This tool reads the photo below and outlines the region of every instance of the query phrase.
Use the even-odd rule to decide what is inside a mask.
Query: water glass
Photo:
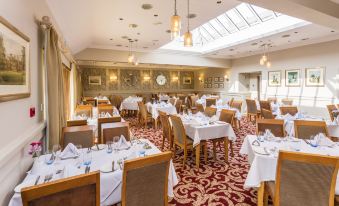
[[[260,142],[264,142],[264,133],[261,131],[259,131],[257,136],[257,140]]]
[[[84,165],[87,166],[91,164],[92,158],[92,152],[90,149],[84,153]]]
[[[118,145],[120,138],[120,136],[114,136],[113,138],[113,142],[115,154],[117,152],[119,148],[118,149],[119,145]]]
[[[48,165],[50,165],[54,162],[53,153],[47,150],[44,155],[45,159],[45,163]]]
[[[113,151],[112,146],[112,141],[107,141],[106,144],[106,151],[108,154],[112,153],[112,149]]]

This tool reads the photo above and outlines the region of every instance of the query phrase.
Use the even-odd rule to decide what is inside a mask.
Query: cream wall
[[[286,97],[294,99],[296,104],[300,107],[301,110],[315,115],[321,115],[328,118],[326,107],[326,104],[339,103],[339,91],[338,87],[339,71],[339,40],[318,44],[280,51],[269,54],[272,62],[272,68],[268,69],[259,65],[260,56],[253,56],[232,60],[231,85],[229,92],[238,92],[244,90],[244,88],[239,81],[239,73],[258,72],[262,72],[261,93],[261,97],[265,99],[270,96],[276,96],[279,98],[284,98]],[[305,68],[319,67],[317,66],[326,66],[326,83],[324,87],[308,87],[304,86]],[[302,73],[301,75],[302,85],[301,87],[285,87],[285,69],[301,69]],[[267,81],[268,71],[274,71],[277,70],[282,70],[282,87],[267,87]]]
[[[31,165],[32,159],[27,154],[28,144],[34,140],[40,139],[43,134],[44,123],[39,120],[40,110],[39,112],[41,95],[40,91],[41,85],[38,83],[41,72],[39,72],[39,58],[40,52],[38,48],[38,26],[35,22],[35,18],[40,18],[44,15],[50,15],[49,10],[44,0],[35,0],[31,1],[23,0],[0,0],[0,15],[9,21],[13,25],[30,38],[30,54],[31,86],[31,96],[28,98],[12,101],[0,103],[0,129],[1,133],[0,138],[0,180],[1,184],[0,191],[0,205],[8,205],[9,198],[13,195],[13,189],[22,178]],[[29,107],[36,107],[36,115],[33,119],[29,117]]]

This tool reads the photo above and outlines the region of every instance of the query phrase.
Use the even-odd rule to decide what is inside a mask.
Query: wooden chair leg
[[[199,168],[200,162],[200,144],[199,144],[195,147],[196,153],[196,164],[197,168]]]
[[[215,162],[216,159],[216,141],[214,140],[212,140],[213,146],[213,158]]]
[[[185,164],[187,156],[187,149],[185,145],[184,152],[183,165],[184,167],[185,165]]]
[[[231,156],[234,156],[233,145],[233,141],[229,141],[229,147],[231,151]]]
[[[229,140],[226,136],[224,139],[224,145],[225,155],[224,153],[225,157],[225,161],[228,162],[229,157],[228,159],[228,151],[229,153],[228,149],[229,151],[228,147],[229,143]]]
[[[208,158],[207,149],[207,143],[204,143],[203,147],[204,155],[204,159],[206,165],[207,163],[207,156]]]
[[[175,158],[176,150],[176,145],[174,143],[173,148],[173,160]]]
[[[257,195],[257,199],[258,203],[257,201],[257,206],[263,206],[264,204],[264,195],[265,189],[264,184],[265,186],[264,182],[261,182],[260,187],[258,189]]]
[[[163,136],[161,149],[163,152],[165,140],[165,136],[163,135],[161,136]]]

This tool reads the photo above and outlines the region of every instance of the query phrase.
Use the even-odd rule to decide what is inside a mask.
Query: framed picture
[[[305,75],[305,85],[308,86],[318,87],[319,86],[324,86],[325,82],[325,68],[323,67],[318,67],[316,68],[306,68]]]
[[[224,82],[224,77],[219,77],[219,82]]]
[[[212,84],[210,83],[206,86],[208,86],[208,88],[212,88]]]
[[[214,77],[214,82],[219,82],[219,77]]]
[[[224,88],[224,84],[222,83],[220,83],[219,86],[219,88]]]
[[[204,87],[205,88],[207,88],[207,84],[205,82]]]
[[[89,85],[101,85],[101,76],[89,76]]]
[[[212,83],[212,77],[208,77],[208,83]]]
[[[294,69],[296,70],[286,70],[285,77],[285,84],[287,87],[300,86],[301,86],[301,81],[300,76],[301,78],[300,71],[299,69]]]
[[[268,86],[281,86],[281,71],[269,71],[268,74]]]
[[[183,77],[183,84],[188,85],[192,84],[192,78],[190,77]]]
[[[214,86],[214,88],[219,88],[219,84],[217,83],[215,83]]]
[[[30,40],[29,38],[12,25],[6,20],[0,16],[0,102],[8,101],[17,99],[26,98],[30,96]]]

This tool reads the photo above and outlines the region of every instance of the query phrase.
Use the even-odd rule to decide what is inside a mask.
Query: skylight
[[[246,3],[242,3],[217,17],[203,24],[192,31],[194,40],[194,47],[183,47],[183,37],[173,41],[161,47],[160,49],[167,50],[175,50],[202,53],[207,53],[232,46],[249,41],[278,33],[292,29],[304,26],[311,23],[292,17]]]

